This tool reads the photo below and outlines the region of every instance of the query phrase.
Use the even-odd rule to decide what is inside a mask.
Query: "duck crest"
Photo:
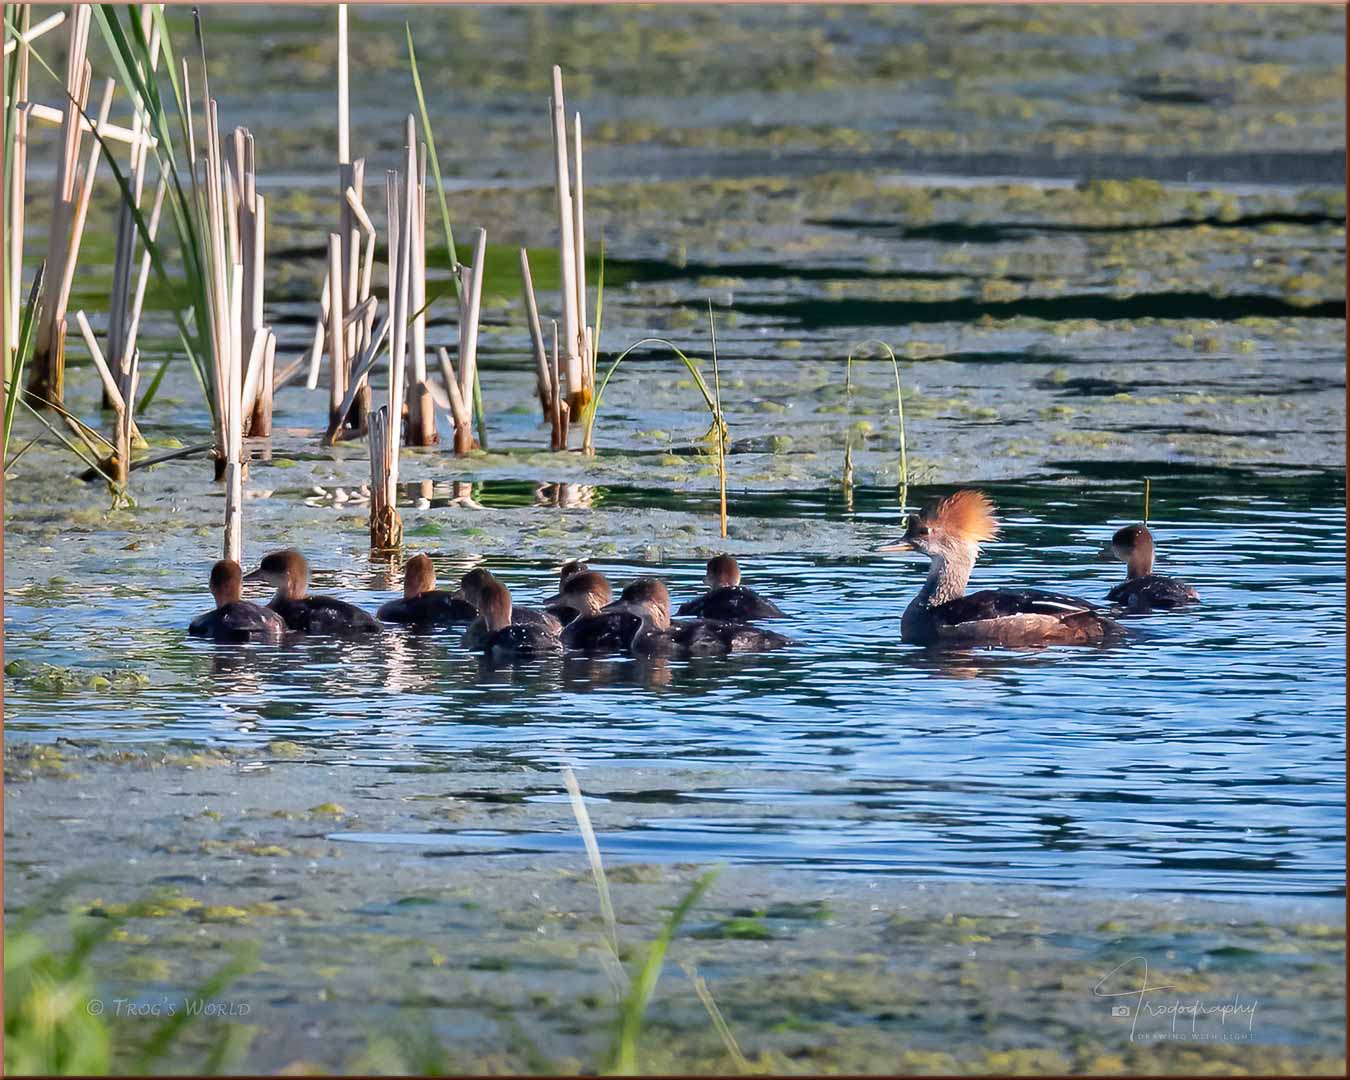
[[[942,500],[922,516],[961,539],[979,544],[991,541],[997,537],[999,529],[992,502],[982,491],[971,489],[962,489]]]

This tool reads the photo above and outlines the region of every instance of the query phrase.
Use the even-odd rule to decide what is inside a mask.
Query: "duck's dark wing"
[[[578,618],[581,614],[580,610],[559,602],[546,605],[544,612],[556,619],[561,626],[565,627]]]
[[[561,639],[564,647],[590,653],[616,652],[627,650],[641,626],[642,618],[631,611],[613,610],[580,617],[574,620],[563,629]]]
[[[441,626],[471,623],[477,616],[477,611],[469,602],[456,594],[445,590],[435,590],[410,598],[401,598],[388,602],[380,607],[377,613],[379,619],[389,622],[427,626]]]
[[[723,655],[734,652],[762,652],[790,645],[792,641],[782,635],[743,623],[703,619],[696,619],[684,622],[673,623],[669,632],[675,651],[691,656]]]
[[[512,624],[536,625],[555,637],[562,631],[562,621],[549,612],[523,607],[512,607]]]
[[[524,658],[560,652],[562,646],[557,636],[538,623],[513,623],[491,634],[484,649],[496,659]]]
[[[1061,619],[1076,615],[1095,612],[1098,606],[1080,598],[1038,590],[993,589],[980,591],[960,597],[931,609],[933,617],[941,625],[954,626],[966,623],[1022,615],[1043,615]]]
[[[269,606],[283,618],[290,629],[310,633],[335,634],[340,635],[381,633],[380,623],[371,615],[353,604],[328,596],[310,596],[299,600],[274,600]]]
[[[1130,579],[1118,585],[1107,594],[1107,599],[1136,612],[1170,609],[1199,601],[1198,595],[1192,587],[1180,579],[1161,575],[1148,575],[1138,578]]]
[[[195,618],[189,626],[189,633],[195,636],[212,638],[218,641],[243,642],[255,639],[278,637],[286,631],[287,625],[280,616],[267,608],[244,600],[226,604]]]
[[[686,602],[677,611],[678,616],[697,617],[737,622],[744,622],[762,619],[785,618],[785,614],[774,603],[760,596],[748,587],[736,585],[717,588],[694,600]]]

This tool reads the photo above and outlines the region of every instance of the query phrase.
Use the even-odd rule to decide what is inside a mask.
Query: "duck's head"
[[[293,547],[265,555],[258,568],[243,577],[243,581],[263,581],[273,586],[277,591],[278,596],[289,599],[299,599],[304,597],[308,584],[308,565],[302,554]]]
[[[944,499],[930,502],[919,513],[910,516],[905,533],[899,541],[877,548],[879,552],[917,551],[933,559],[974,561],[982,544],[991,541],[998,535],[999,526],[994,514],[994,506],[983,492],[972,489],[961,489]]]
[[[484,588],[490,583],[496,580],[488,570],[480,567],[471,570],[462,576],[458,592],[462,597],[476,608],[481,610],[481,595]]]
[[[585,570],[573,574],[566,579],[560,592],[548,601],[549,604],[560,604],[578,611],[585,615],[596,613],[612,600],[612,589],[604,575],[594,571]]]
[[[1141,577],[1151,573],[1154,559],[1154,544],[1150,530],[1144,524],[1134,524],[1120,529],[1113,535],[1109,550],[1114,558],[1127,564],[1129,577]]]
[[[737,561],[730,555],[721,553],[708,561],[705,576],[705,583],[709,589],[734,586],[739,585],[741,578],[740,570]]]
[[[588,566],[583,560],[574,560],[566,563],[561,567],[559,578],[560,582],[560,589],[565,587],[571,577],[588,572]]]
[[[479,588],[477,606],[489,632],[494,632],[510,625],[512,616],[512,603],[509,591],[505,585],[495,578],[491,578]]]
[[[436,583],[435,569],[429,557],[425,554],[418,554],[409,559],[405,565],[404,594],[405,599],[411,599],[435,589]]]
[[[210,576],[210,589],[218,607],[239,601],[242,595],[242,572],[238,563],[233,560],[221,559],[213,565]]]
[[[664,629],[670,626],[670,598],[667,588],[663,582],[654,578],[641,578],[626,587],[621,594],[619,600],[607,605],[606,610],[627,610],[649,619],[653,625],[660,629]]]

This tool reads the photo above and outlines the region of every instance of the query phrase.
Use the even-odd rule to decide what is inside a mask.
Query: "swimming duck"
[[[677,611],[677,615],[743,622],[759,619],[785,618],[785,613],[772,602],[761,597],[751,589],[740,584],[740,567],[731,555],[721,554],[708,561],[704,580],[708,590],[703,596],[683,604]]]
[[[236,561],[223,559],[215,562],[210,575],[210,589],[217,605],[214,610],[204,613],[193,619],[188,628],[189,634],[200,637],[210,637],[217,641],[236,642],[279,638],[287,629],[285,621],[276,612],[257,604],[242,600],[242,570]]]
[[[566,648],[592,654],[597,654],[626,651],[642,624],[642,616],[632,608],[634,604],[654,596],[656,588],[665,593],[665,586],[655,579],[642,578],[626,587],[618,600],[605,605],[595,612],[581,615],[572,620],[563,630],[561,640]]]
[[[1123,605],[1132,612],[1144,613],[1153,610],[1167,610],[1199,600],[1198,594],[1190,585],[1178,578],[1153,574],[1154,545],[1150,530],[1142,523],[1121,528],[1113,536],[1109,551],[1115,558],[1127,564],[1127,579],[1107,593],[1107,600]]]
[[[470,571],[462,577],[460,590],[464,599],[473,606],[478,613],[467,629],[461,642],[464,647],[476,651],[484,649],[491,634],[486,616],[483,610],[483,599],[488,592],[497,595],[494,587],[502,585],[489,571],[480,567]],[[532,609],[512,606],[509,621],[519,624],[534,625],[553,637],[557,637],[563,626],[554,615]]]
[[[710,656],[738,652],[765,651],[791,644],[787,637],[742,623],[697,619],[671,623],[669,593],[664,583],[654,578],[641,578],[626,587],[617,600],[595,615],[579,619],[564,630],[563,645],[589,652],[628,650],[642,656]]]
[[[562,647],[558,637],[559,626],[554,622],[554,630],[539,622],[521,622],[513,620],[513,609],[509,592],[505,585],[494,578],[482,585],[479,594],[480,617],[484,624],[486,635],[480,647],[492,659],[505,661],[560,652]]]
[[[768,651],[793,644],[791,640],[782,635],[741,622],[699,618],[672,622],[669,615],[670,603],[668,591],[661,581],[646,579],[635,589],[632,585],[621,594],[621,600],[641,618],[641,625],[628,646],[634,654],[651,657],[690,657],[721,656],[733,653]]]
[[[606,578],[599,572],[584,570],[565,577],[560,592],[546,601],[545,611],[556,618],[564,627],[580,616],[594,615],[612,601],[612,590]]]
[[[468,624],[478,616],[477,609],[464,598],[461,591],[436,590],[435,568],[427,554],[418,554],[407,561],[404,571],[404,594],[402,598],[387,602],[378,609],[377,616],[383,621],[427,627]]]
[[[383,631],[378,621],[361,608],[333,597],[307,595],[309,569],[306,561],[298,550],[289,548],[266,555],[259,567],[244,577],[244,581],[264,581],[276,587],[276,594],[267,606],[281,616],[289,629],[309,633],[345,635],[377,634]]]
[[[1093,604],[1079,598],[1030,589],[988,589],[967,595],[965,589],[982,544],[995,538],[999,529],[991,502],[983,492],[965,488],[911,516],[902,540],[877,549],[882,552],[916,551],[930,557],[930,571],[922,589],[905,610],[901,625],[901,640],[911,644],[969,646],[1026,646],[1048,644],[1093,644],[1120,637],[1123,632],[1117,623],[1097,613]]]

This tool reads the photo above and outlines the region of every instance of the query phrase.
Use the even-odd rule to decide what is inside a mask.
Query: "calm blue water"
[[[136,693],[49,692],[9,679],[6,724],[10,739],[76,737],[258,744],[278,737],[312,742],[353,768],[494,766],[552,768],[595,763],[648,770],[717,769],[727,780],[693,799],[673,777],[633,796],[633,826],[600,837],[608,858],[757,861],[846,870],[1149,889],[1272,894],[1334,895],[1344,888],[1345,547],[1344,486],[1336,473],[1266,480],[1201,477],[1155,505],[1151,523],[1160,544],[1160,571],[1184,575],[1205,602],[1187,613],[1130,620],[1130,641],[1121,647],[940,655],[898,644],[898,616],[922,579],[923,566],[902,557],[775,554],[741,559],[748,581],[784,604],[797,648],[767,656],[653,666],[625,659],[551,661],[494,672],[449,639],[392,632],[376,645],[218,646],[186,638],[182,627],[204,606],[201,585],[170,565],[135,587],[86,587],[83,598],[34,585],[12,589],[5,598],[6,659],[146,671],[153,685]],[[1004,510],[1005,540],[987,550],[972,585],[1044,585],[1100,599],[1124,569],[1092,557],[1119,522],[1120,499],[1091,488],[990,488]],[[836,522],[845,551],[893,534],[893,495],[864,491],[850,516],[834,496],[767,496],[760,513]],[[479,834],[365,838],[425,845],[428,850],[572,850],[576,835]],[[521,603],[552,590],[557,565],[487,557]],[[375,573],[365,564],[319,581],[322,588],[373,607],[391,593],[369,591]],[[695,592],[703,567],[694,560],[660,566],[677,600]],[[656,567],[592,560],[618,583]],[[604,512],[622,515],[643,493],[613,491]],[[431,546],[445,579],[469,564]],[[660,817],[644,818],[642,801],[667,803]],[[679,508],[703,509],[701,494]]]

